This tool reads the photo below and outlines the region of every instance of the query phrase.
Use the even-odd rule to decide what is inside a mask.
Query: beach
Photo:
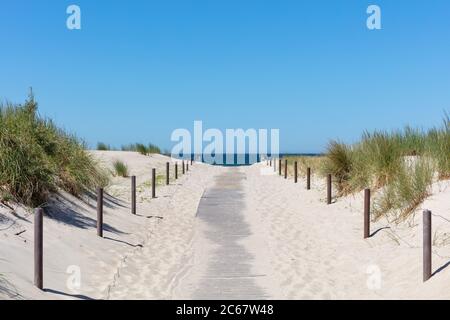
[[[165,174],[165,164],[169,161],[172,176],[174,165],[171,159],[160,155],[144,156],[133,152],[93,151],[94,156],[107,168],[117,159],[127,162],[131,175],[137,175],[137,216],[130,213],[130,179],[116,177],[105,191],[104,238],[96,236],[96,197],[87,195],[79,199],[62,192],[52,197],[47,206],[44,222],[44,290],[40,291],[33,286],[33,216],[23,207],[0,207],[0,298],[5,299],[287,299],[450,299],[450,285],[448,236],[450,232],[450,185],[448,180],[434,183],[432,195],[418,208],[410,221],[398,224],[382,219],[371,224],[371,238],[363,240],[363,193],[336,198],[331,205],[326,205],[326,181],[313,174],[311,190],[306,190],[304,178],[300,177],[296,185],[292,178],[281,178],[264,162],[250,166],[224,167],[195,163],[176,181],[173,176],[169,186],[157,185],[157,199],[151,199],[151,169],[156,168],[158,174]],[[422,213],[425,208],[433,211],[433,277],[424,284],[422,280]]]

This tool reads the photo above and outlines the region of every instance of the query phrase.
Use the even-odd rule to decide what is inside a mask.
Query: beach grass
[[[293,163],[297,162],[298,168],[298,175],[301,177],[305,177],[307,172],[307,168],[311,168],[312,172],[319,172],[322,168],[325,157],[321,156],[312,156],[307,155],[303,156],[286,156],[282,159],[288,159],[288,175],[293,177],[294,173]],[[284,166],[284,161],[282,165]]]
[[[124,145],[121,148],[122,151],[128,151],[137,152],[143,155],[156,154],[161,154],[161,151],[159,147],[151,143],[147,144],[149,145],[147,146],[141,143],[136,143],[132,144]]]
[[[129,172],[128,167],[125,163],[119,160],[115,160],[113,163],[114,173],[116,176],[123,177],[125,178],[129,176]]]
[[[358,192],[365,188],[371,188],[380,192],[380,196],[374,205],[377,218],[389,212],[394,213],[396,218],[403,219],[409,216],[427,197],[430,193],[430,188],[433,181],[450,178],[450,131],[449,118],[446,113],[442,126],[433,128],[427,131],[406,127],[402,130],[390,131],[365,132],[358,143],[350,145],[334,141],[329,143],[321,171],[323,175],[330,173],[334,176],[334,182],[340,196]]]
[[[376,219],[392,213],[397,221],[407,218],[431,193],[431,186],[433,182],[450,178],[450,118],[445,112],[442,125],[426,131],[408,126],[402,130],[386,131],[364,132],[359,142],[352,144],[347,144],[332,139],[328,144],[324,156],[284,156],[288,161],[288,174],[292,177],[294,173],[293,164],[297,160],[299,176],[305,176],[306,168],[310,167],[313,173],[323,177],[331,173],[338,197],[359,192],[366,188],[370,188],[379,194],[373,205]]]
[[[410,215],[431,193],[431,185],[433,181],[434,168],[428,159],[421,158],[415,158],[411,163],[402,165],[392,181],[383,190],[380,197],[375,203],[375,219],[379,218],[384,214],[390,212],[394,215],[395,221],[402,221]]]
[[[111,149],[110,145],[108,145],[102,142],[98,142],[97,146],[97,150],[100,151],[110,151]]]
[[[59,128],[51,120],[40,117],[37,111],[38,106],[31,91],[29,97],[23,105],[17,105],[9,103],[0,105],[0,198],[4,201],[14,200],[21,203],[32,206],[39,206],[46,202],[50,194],[60,188],[76,196],[80,196],[85,190],[108,184],[108,175],[86,151],[86,146],[81,140]]]

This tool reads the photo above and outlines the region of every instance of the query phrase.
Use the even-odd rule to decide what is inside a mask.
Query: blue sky
[[[175,128],[193,128],[193,120],[203,120],[205,128],[280,128],[282,152],[321,152],[330,138],[351,142],[356,141],[364,130],[399,128],[406,124],[426,128],[440,124],[445,109],[450,111],[450,4],[449,0],[419,1],[410,0],[382,1],[343,0],[339,1],[189,0],[170,1],[42,0],[2,0],[0,4],[0,99],[22,103],[31,85],[40,104],[40,112],[81,137],[94,147],[99,140],[117,146],[131,142],[153,142],[165,148],[171,148],[170,135]],[[378,4],[382,11],[382,30],[371,31],[366,28],[366,10],[369,4]],[[82,30],[71,31],[66,28],[66,8],[71,4],[80,5],[82,13]]]

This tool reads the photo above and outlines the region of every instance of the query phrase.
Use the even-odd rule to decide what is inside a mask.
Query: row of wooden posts
[[[43,289],[43,222],[44,210],[40,208],[35,209],[34,226],[34,283],[37,288],[41,290]],[[103,212],[104,188],[97,188],[97,234],[99,237],[103,237]],[[134,216],[137,214],[136,205],[136,176],[131,176],[131,212]],[[152,168],[152,199],[156,198],[156,169]],[[170,163],[166,162],[166,185],[170,185]],[[182,175],[189,171],[189,162],[182,161]],[[178,178],[178,162],[176,162],[174,171],[176,181]],[[190,160],[191,167],[193,164],[193,160]]]
[[[432,212],[426,209],[423,213],[423,280],[424,282],[428,280],[432,277]],[[371,201],[371,190],[367,188],[364,191],[364,217],[363,238],[367,239],[371,237],[370,231]],[[327,204],[332,205],[332,174],[327,174]],[[306,189],[311,190],[311,168],[308,167],[306,171]],[[298,162],[294,161],[294,183],[298,183]],[[288,162],[285,158],[284,165],[284,179],[288,179]],[[278,158],[278,172],[280,177],[282,174],[282,160]],[[269,159],[271,160],[267,160],[267,165],[273,166],[276,172],[276,160]]]

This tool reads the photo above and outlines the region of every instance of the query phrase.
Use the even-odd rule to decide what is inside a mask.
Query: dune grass
[[[97,146],[97,150],[100,151],[110,151],[111,149],[110,145],[108,145],[102,142],[98,142]]]
[[[435,176],[439,179],[448,179],[450,175],[450,124],[448,115],[446,113],[442,126],[425,131],[408,127],[393,132],[379,131],[373,133],[365,132],[362,137],[361,141],[353,145],[332,141],[328,145],[325,160],[320,171],[324,175],[330,173],[335,177],[334,181],[340,196],[360,191],[365,188],[371,188],[380,191],[381,196],[375,204],[376,217],[379,217],[389,212],[394,213],[397,219],[404,219],[422,203],[430,193],[430,187]]]
[[[403,164],[400,169],[383,191],[380,198],[375,203],[375,209],[374,211],[376,219],[388,212],[392,212],[396,221],[401,221],[408,217],[430,194],[431,185],[433,181],[433,177],[434,169],[432,165],[428,160],[418,158],[410,163]]]
[[[4,201],[12,200],[31,206],[38,206],[44,203],[50,194],[60,188],[76,196],[88,189],[92,189],[98,186],[105,186],[108,182],[108,176],[85,150],[85,144],[73,135],[67,133],[58,127],[50,120],[40,117],[37,112],[37,104],[31,92],[28,100],[22,105],[14,105],[9,103],[0,106],[0,199]]]
[[[145,145],[141,143],[136,143],[132,144],[124,145],[121,148],[122,151],[129,151],[138,152],[143,155],[154,154],[161,154],[161,152],[160,148],[153,144],[149,143],[148,146]]]
[[[311,168],[312,172],[319,172],[323,166],[323,162],[325,158],[322,156],[287,156],[282,159],[288,159],[288,176],[294,176],[294,170],[293,166],[294,162],[297,162],[298,168],[298,174],[301,178],[306,176],[307,168]],[[284,166],[284,161],[281,165]],[[278,167],[278,162],[277,165]]]
[[[128,167],[125,163],[119,160],[115,160],[113,163],[114,173],[116,176],[123,177],[125,178],[129,176],[129,172]]]
[[[407,126],[403,129],[390,132],[384,131],[364,132],[360,142],[350,145],[334,140],[329,142],[324,156],[307,157],[289,156],[285,157],[288,161],[288,174],[293,175],[293,162],[298,161],[299,176],[305,176],[306,168],[310,167],[312,172],[324,177],[331,172],[338,196],[343,196],[361,191],[365,188],[370,188],[379,194],[373,204],[376,219],[390,213],[399,221],[406,218],[430,195],[432,183],[437,180],[450,179],[450,120],[448,114],[444,114],[443,125],[426,131]]]

